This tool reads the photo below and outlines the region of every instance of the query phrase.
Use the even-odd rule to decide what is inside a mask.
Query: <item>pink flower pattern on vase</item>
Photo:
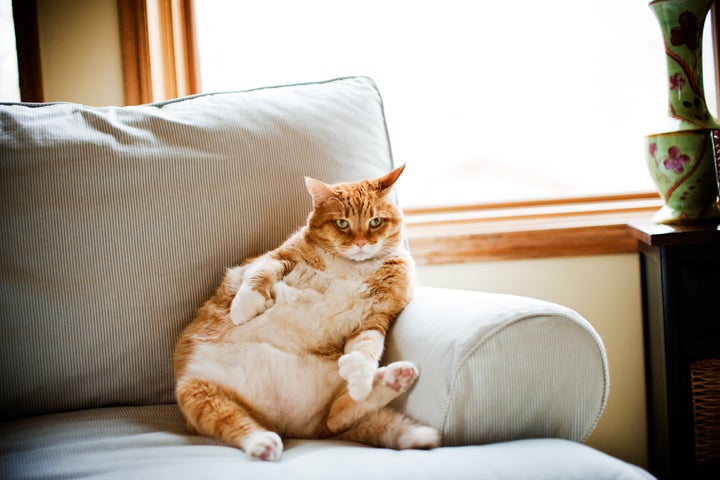
[[[677,146],[671,146],[668,150],[668,154],[663,160],[663,164],[666,169],[671,170],[678,174],[683,173],[684,169],[684,164],[689,162],[690,158],[688,155],[682,154]]]
[[[673,91],[681,91],[684,86],[685,82],[684,78],[680,73],[676,73],[670,77],[670,90]]]

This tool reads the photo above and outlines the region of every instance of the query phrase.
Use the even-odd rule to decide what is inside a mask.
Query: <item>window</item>
[[[15,44],[15,34],[13,21],[12,6],[11,0],[0,0],[0,101],[7,102],[16,102],[20,101],[20,91],[17,58],[17,54]]]
[[[666,117],[665,62],[660,30],[646,0],[572,0],[489,2],[408,0],[349,2],[335,0],[271,1],[202,0],[194,2],[201,91],[236,90],[260,86],[318,80],[360,73],[374,78],[383,94],[395,161],[407,164],[400,199],[405,207],[475,204],[654,191],[644,160],[643,135],[660,131]],[[717,106],[710,22],[705,24],[705,91],[709,106]]]

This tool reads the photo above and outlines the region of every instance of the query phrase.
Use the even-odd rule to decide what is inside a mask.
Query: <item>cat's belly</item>
[[[320,272],[307,268],[299,268],[283,280],[275,284],[272,292],[275,302],[271,308],[244,324],[231,327],[221,343],[196,345],[186,371],[186,376],[203,378],[220,384],[237,392],[269,421],[273,429],[284,435],[300,437],[313,437],[320,427],[331,401],[344,384],[338,373],[337,360],[342,353],[347,336],[356,331],[367,314],[368,302],[363,283],[340,272]]]
[[[197,345],[188,366],[185,376],[205,379],[222,385],[238,393],[257,411],[262,413],[272,429],[285,436],[298,437],[313,437],[322,426],[327,407],[344,383],[337,373],[337,362],[312,355],[299,355],[280,350],[266,343],[240,343],[233,344]]]

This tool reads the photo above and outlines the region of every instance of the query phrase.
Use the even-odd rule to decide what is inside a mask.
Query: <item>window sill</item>
[[[427,209],[405,209],[406,230],[412,254],[418,264],[423,265],[482,261],[625,253],[637,251],[636,239],[628,232],[627,224],[635,222],[647,222],[663,203],[656,193],[572,199],[558,201],[513,203],[482,206]]]

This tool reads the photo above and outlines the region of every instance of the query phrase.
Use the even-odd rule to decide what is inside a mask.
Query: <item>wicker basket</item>
[[[695,441],[696,463],[701,464],[720,464],[720,359],[704,359],[691,362],[690,367],[691,382],[695,427]]]

